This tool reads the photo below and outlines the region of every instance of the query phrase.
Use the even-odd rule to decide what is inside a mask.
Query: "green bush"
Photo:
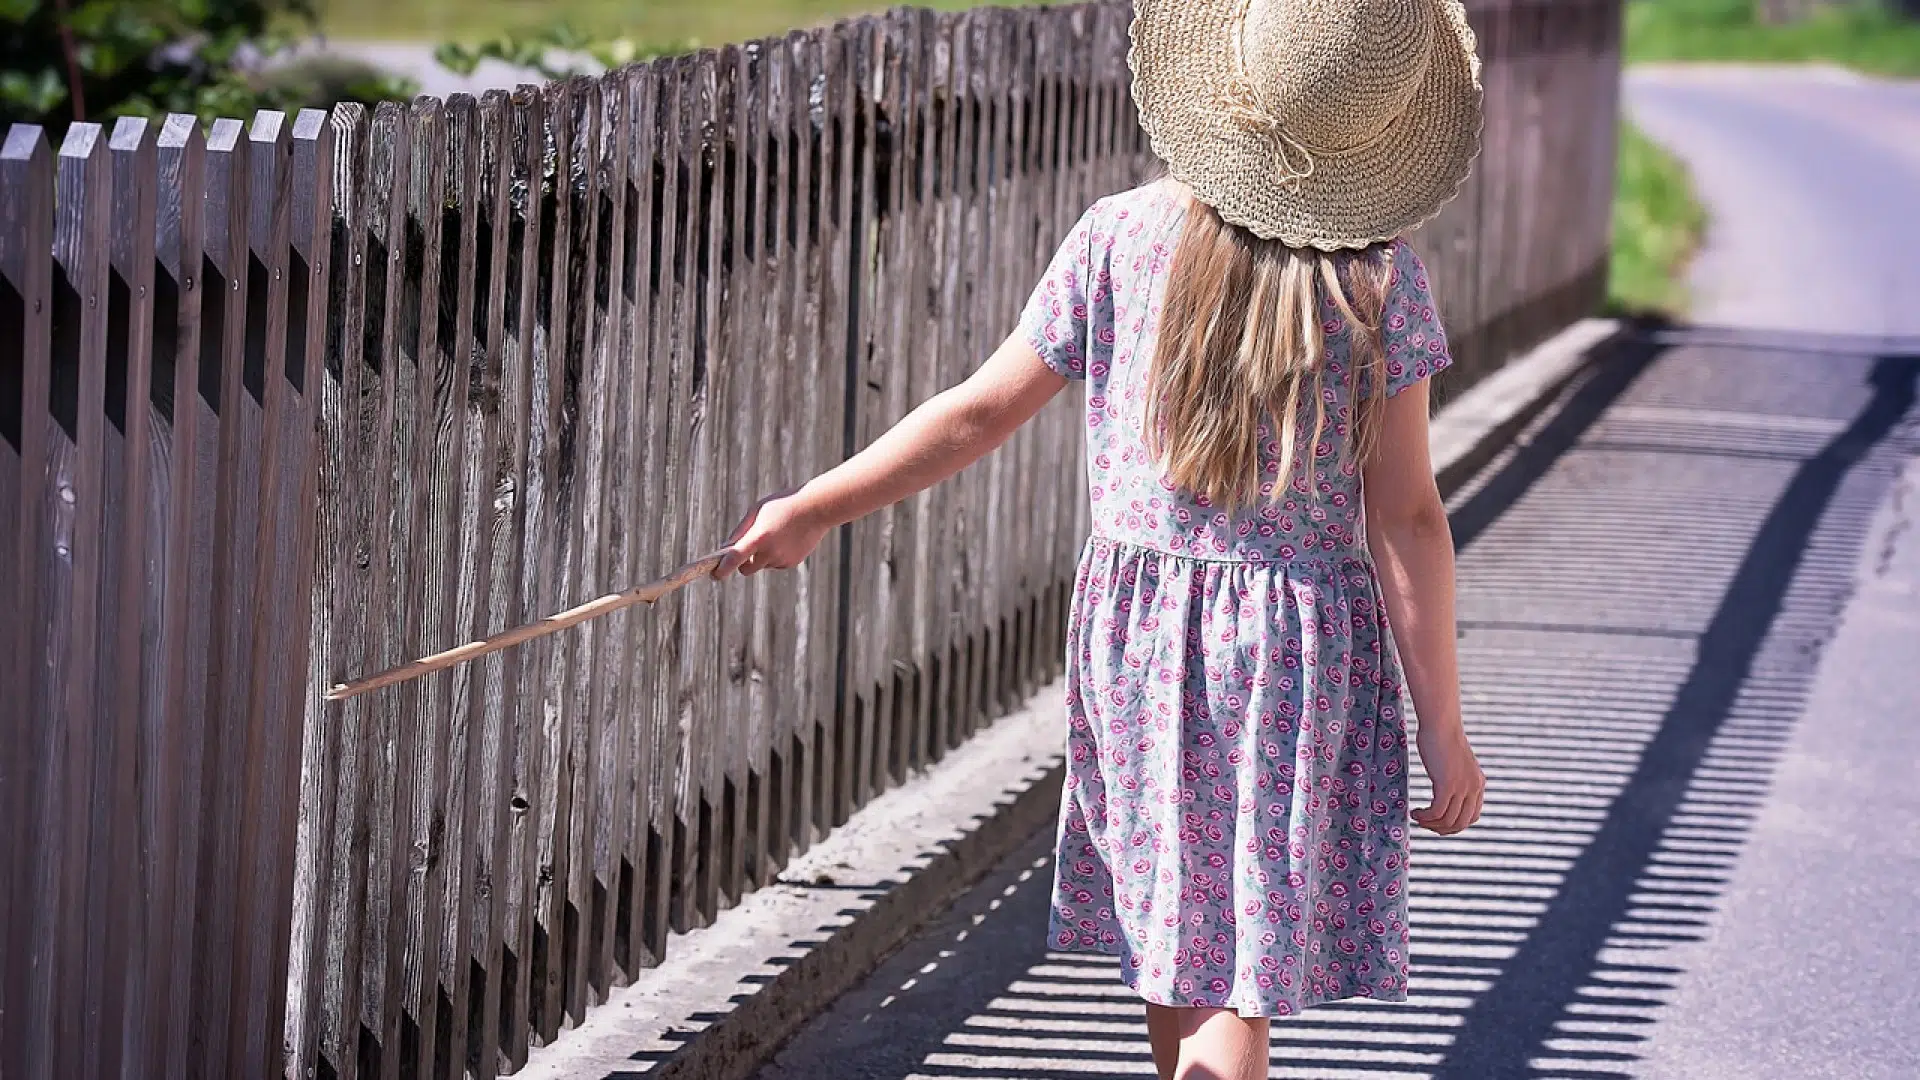
[[[1686,309],[1685,270],[1705,231],[1707,216],[1694,191],[1685,165],[1630,124],[1622,124],[1612,225],[1612,248],[1607,305],[1615,314],[1680,316]]]
[[[316,61],[274,66],[264,62],[292,41],[281,29],[308,34],[317,19],[312,0],[0,0],[0,120],[60,126],[71,120],[181,112],[206,116],[244,116],[257,108],[292,108],[344,99],[367,100],[408,95],[412,88],[363,65]]]
[[[690,52],[699,46],[695,41],[654,44],[643,44],[626,37],[604,39],[584,34],[564,20],[542,30],[505,32],[473,45],[451,40],[438,46],[434,54],[437,64],[460,75],[471,74],[482,60],[491,59],[536,72],[550,81],[591,73],[591,68],[577,62],[582,59],[590,60],[601,69],[608,70],[666,55]]]

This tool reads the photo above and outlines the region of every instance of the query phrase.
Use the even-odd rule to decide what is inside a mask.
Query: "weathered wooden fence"
[[[834,535],[801,571],[702,588],[410,685],[327,706],[323,687],[651,576],[715,545],[754,498],[828,466],[979,361],[1008,329],[1044,260],[1086,202],[1153,173],[1127,97],[1124,6],[947,15],[908,11],[533,90],[240,120],[74,125],[55,153],[37,128],[14,126],[0,151],[0,574],[0,778],[0,1076],[453,1076],[507,1072],[635,969],[663,962],[669,933],[705,923],[872,796],[934,760],[1057,672],[1067,586],[1085,528],[1077,404],[1065,400],[961,479]],[[1474,6],[1488,89],[1486,153],[1466,192],[1421,238],[1470,380],[1595,305],[1604,272],[1616,108],[1618,0],[1482,0]]]

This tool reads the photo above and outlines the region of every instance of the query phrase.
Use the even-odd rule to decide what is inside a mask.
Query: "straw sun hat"
[[[1129,60],[1137,109],[1154,151],[1172,174],[1227,221],[1295,247],[1358,248],[1398,237],[1430,219],[1456,194],[1479,150],[1482,100],[1475,41],[1460,0],[1136,0]]]

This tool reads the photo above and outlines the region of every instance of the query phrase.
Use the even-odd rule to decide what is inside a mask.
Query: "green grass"
[[[1622,125],[1613,220],[1612,253],[1608,287],[1608,307],[1616,314],[1680,317],[1685,311],[1687,299],[1684,281],[1686,266],[1704,234],[1707,214],[1695,195],[1685,165],[1629,124]]]
[[[1899,15],[1876,0],[1856,0],[1821,9],[1802,21],[1777,26],[1760,23],[1754,13],[1754,0],[1630,0],[1626,15],[1626,56],[1629,62],[1693,61],[1782,62],[1825,62],[1879,75],[1920,77],[1920,21]]]
[[[880,10],[890,6],[890,0],[406,0],[321,0],[323,29],[334,38],[425,41],[470,40],[509,32],[538,30],[564,21],[588,36],[602,38],[624,38],[643,43],[692,42],[709,45],[759,38],[845,16]],[[916,0],[927,7],[954,8],[980,6],[980,0]]]

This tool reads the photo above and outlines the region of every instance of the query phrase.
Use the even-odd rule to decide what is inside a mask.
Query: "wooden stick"
[[[334,686],[323,695],[327,701],[337,701],[416,678],[541,637],[636,604],[651,603],[699,578],[710,576],[728,552],[724,548],[686,564],[669,575],[622,592],[613,593],[534,622],[413,661],[371,676]]]

